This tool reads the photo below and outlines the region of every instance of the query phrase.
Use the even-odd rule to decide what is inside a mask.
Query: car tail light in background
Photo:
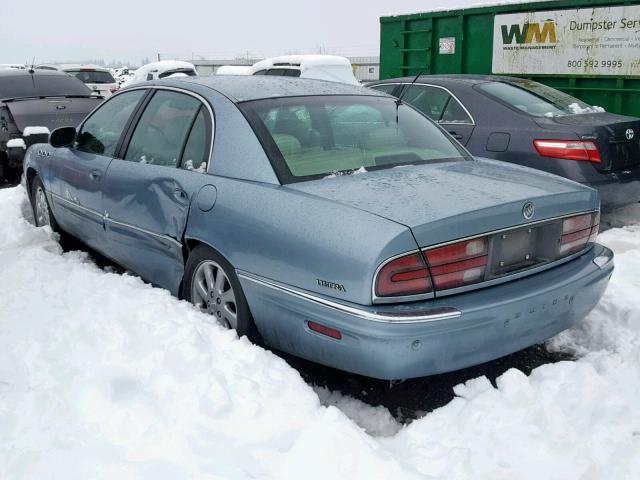
[[[597,163],[601,163],[600,155],[597,146],[593,141],[571,140],[534,140],[534,145],[536,149],[541,156],[568,160],[587,161]]]
[[[377,275],[375,291],[378,297],[412,295],[431,292],[432,288],[429,272],[421,253],[414,253],[393,259],[382,266]]]
[[[590,242],[594,242],[597,236],[599,225],[600,214],[597,212],[570,217],[563,220],[562,225],[562,234],[560,239],[559,254],[563,257],[581,250]]]
[[[112,94],[116,92],[119,89],[116,87],[112,88],[110,88],[110,91]]]
[[[487,263],[488,242],[486,237],[481,237],[423,251],[430,269],[435,289],[437,290],[454,288],[479,282],[483,280]]]

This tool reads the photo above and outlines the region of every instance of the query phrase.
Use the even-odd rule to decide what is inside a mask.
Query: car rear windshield
[[[358,96],[324,96],[292,97],[245,102],[239,105],[253,124],[283,184],[333,175],[348,174],[360,171],[431,162],[454,161],[470,159],[467,152],[430,120],[407,105],[396,102],[392,97]]]
[[[478,84],[476,88],[506,103],[519,110],[536,117],[550,117],[564,115],[599,112],[604,110],[598,107],[592,107],[574,97],[548,86],[529,80],[512,80],[508,81],[495,81]]]
[[[77,79],[68,75],[56,74],[57,75],[45,74],[27,75],[20,75],[0,76],[0,99],[11,99],[29,97],[68,96],[87,96],[92,93],[84,84]]]
[[[164,71],[166,72],[159,73],[158,78],[164,78],[177,74],[182,74],[188,76],[196,76],[197,74],[194,70],[185,68],[186,69],[175,69]]]
[[[76,77],[84,83],[93,84],[106,84],[117,83],[113,77],[109,72],[91,70],[79,69],[77,70],[65,70],[65,72]]]

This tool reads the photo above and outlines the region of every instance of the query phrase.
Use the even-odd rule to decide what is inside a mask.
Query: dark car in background
[[[45,141],[49,131],[62,126],[77,126],[104,98],[93,94],[89,88],[80,80],[63,72],[27,69],[0,70],[0,184],[6,181],[13,183],[17,182],[20,174],[25,151],[28,146],[39,141]]]
[[[640,119],[608,113],[597,107],[593,107],[567,94],[534,81],[509,77],[469,75],[451,75],[447,76],[421,76],[412,84],[414,77],[396,78],[369,84],[370,87],[400,98],[438,123],[469,150],[472,154],[544,170],[579,182],[599,190],[604,211],[640,201]]]

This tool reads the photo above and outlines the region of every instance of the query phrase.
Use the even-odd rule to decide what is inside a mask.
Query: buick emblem
[[[627,129],[625,133],[625,136],[627,140],[632,140],[634,137],[634,130],[632,129]]]
[[[534,204],[531,202],[526,202],[523,207],[522,210],[523,217],[528,220],[532,218],[534,214],[535,210]]]

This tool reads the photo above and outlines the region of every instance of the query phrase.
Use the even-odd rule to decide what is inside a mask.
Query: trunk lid
[[[50,97],[46,98],[6,101],[5,105],[9,109],[14,120],[18,128],[22,133],[27,126],[42,126],[47,127],[51,131],[56,128],[66,126],[78,126],[83,119],[102,101],[102,99],[89,97],[83,98]]]
[[[543,127],[547,127],[551,124],[561,126],[573,127],[578,136],[584,139],[593,139],[597,145],[601,159],[601,164],[595,164],[596,168],[604,171],[621,170],[631,167],[640,163],[640,119],[605,112],[595,113],[559,116],[537,121]]]
[[[483,233],[579,212],[597,209],[599,205],[597,191],[579,184],[541,171],[496,161],[484,160],[454,162],[394,168],[369,172],[358,175],[346,175],[289,185],[285,187],[307,194],[335,201],[383,217],[411,228],[420,248]],[[524,204],[529,201],[534,204],[535,211],[531,220],[523,217]]]

